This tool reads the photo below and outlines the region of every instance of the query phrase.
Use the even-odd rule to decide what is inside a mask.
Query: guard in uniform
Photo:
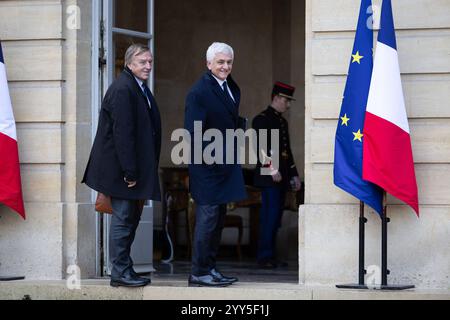
[[[272,103],[268,108],[259,114],[253,119],[252,126],[257,131],[258,141],[259,160],[255,169],[254,180],[254,185],[262,189],[262,200],[259,223],[259,238],[257,256],[258,264],[264,268],[274,268],[281,265],[276,259],[275,251],[277,232],[280,226],[283,212],[286,193],[289,188],[293,188],[296,191],[300,190],[301,184],[291,151],[288,126],[287,120],[281,115],[288,110],[290,106],[291,100],[294,100],[293,95],[295,88],[282,82],[275,82],[272,92]],[[267,150],[264,150],[264,145],[261,141],[261,134],[260,129],[267,129]],[[270,141],[271,133],[272,130],[278,130],[279,136],[279,141]],[[278,157],[279,161],[278,168],[274,166],[271,160],[275,158],[276,149],[279,153]],[[278,147],[272,145],[278,142]]]

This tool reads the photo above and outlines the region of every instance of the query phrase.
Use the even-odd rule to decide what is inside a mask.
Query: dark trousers
[[[257,259],[262,262],[275,258],[275,252],[277,231],[281,225],[281,222],[283,211],[286,192],[286,188],[282,187],[266,187],[262,189],[262,201],[259,220],[259,237],[257,255]]]
[[[219,249],[226,211],[226,204],[220,205],[196,205],[196,218],[193,243],[192,264],[192,275],[199,276],[207,275],[211,269],[216,268],[216,257]]]
[[[130,255],[131,248],[140,219],[141,213],[137,200],[128,200],[112,198],[111,201],[113,212],[110,226],[109,243],[109,253],[110,261],[112,265],[111,278],[119,278],[123,276],[128,276],[133,270],[133,262]]]

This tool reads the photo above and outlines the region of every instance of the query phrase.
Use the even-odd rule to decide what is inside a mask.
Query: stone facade
[[[95,261],[96,225],[90,190],[79,183],[86,163],[92,139],[91,74],[92,2],[80,0],[43,0],[11,1],[0,1],[0,31],[18,132],[23,187],[27,216],[26,222],[4,207],[0,206],[0,274],[21,274],[30,279],[65,279],[67,265],[79,264],[84,278],[95,276]],[[293,148],[298,157],[304,154],[305,202],[299,213],[299,270],[301,283],[330,285],[357,281],[358,205],[355,199],[333,186],[332,179],[334,136],[355,28],[359,1],[347,0],[306,0],[306,14],[302,15],[302,1],[284,2],[277,10],[291,12],[290,29],[282,23],[272,30],[264,25],[258,25],[259,30],[274,32],[271,36],[272,59],[268,54],[268,72],[278,78],[276,63],[284,58],[283,52],[275,50],[277,43],[290,52],[290,64],[283,62],[283,70],[291,68],[289,78],[299,89],[297,107],[301,108],[304,93],[306,112],[291,113],[289,117],[293,133],[297,140]],[[417,220],[412,210],[389,197],[389,251],[390,283],[411,283],[424,288],[449,288],[450,242],[450,4],[448,0],[393,0],[393,8],[397,30],[398,48],[418,181],[422,216]],[[380,265],[380,221],[376,214],[367,209],[366,260],[368,265]],[[66,11],[73,4],[80,8],[80,29],[68,28],[67,21],[71,14]],[[264,6],[265,15],[272,23],[280,17],[269,14],[274,4],[267,1]],[[261,95],[245,100],[259,105],[264,99]],[[266,22],[252,15],[255,25]],[[287,29],[291,41],[281,39]],[[155,87],[163,91],[167,83],[163,82]],[[165,119],[174,127],[178,119]],[[270,90],[270,80],[265,89]]]
[[[397,0],[392,1],[406,106],[409,119],[419,194],[421,217],[417,218],[412,210],[395,199],[388,197],[388,215],[392,220],[388,227],[388,267],[392,270],[387,282],[394,284],[414,284],[418,287],[431,288],[448,288],[450,281],[450,111],[450,2],[426,0]],[[358,252],[358,226],[359,208],[357,200],[333,185],[333,169],[334,137],[356,25],[359,2],[346,0],[331,1],[323,0],[308,0],[306,18],[306,95],[305,178],[306,187],[305,205],[300,208],[299,254],[301,282],[308,284],[325,284],[357,282]],[[380,218],[371,210],[366,209],[369,220],[366,233],[366,266],[381,266],[381,235]],[[378,8],[375,13],[375,24],[379,26],[380,1],[373,1]]]
[[[0,274],[21,274],[30,279],[63,279],[66,275],[65,270],[68,265],[76,264],[80,266],[84,277],[95,275],[95,220],[90,191],[79,184],[84,169],[91,142],[91,115],[90,100],[91,58],[90,1],[0,1],[0,37],[3,46],[10,90],[17,126],[23,190],[27,219],[23,222],[19,216],[2,206],[0,210]],[[69,16],[67,9],[72,5],[77,5],[82,13],[79,29],[66,27]]]

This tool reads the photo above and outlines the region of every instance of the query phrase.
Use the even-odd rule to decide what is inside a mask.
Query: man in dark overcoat
[[[138,276],[134,270],[130,252],[142,211],[142,204],[144,200],[153,200],[160,201],[160,192],[158,170],[161,145],[161,125],[160,116],[156,102],[146,83],[152,69],[153,57],[149,48],[141,44],[133,44],[127,50],[125,56],[125,67],[123,71],[108,89],[103,100],[99,116],[98,128],[83,180],[89,187],[110,197],[113,211],[110,228],[109,247],[110,260],[112,265],[111,286],[143,286],[150,283],[150,279]]]
[[[215,42],[208,48],[206,57],[208,70],[191,89],[186,99],[185,118],[185,127],[189,132],[192,139],[192,162],[189,166],[189,175],[190,191],[196,205],[196,220],[194,232],[192,263],[192,272],[189,278],[189,285],[210,286],[225,286],[237,281],[237,278],[224,276],[216,267],[216,260],[226,213],[227,203],[247,198],[241,166],[237,162],[236,146],[233,142],[234,148],[226,149],[226,129],[235,130],[239,127],[239,118],[240,89],[230,76],[234,58],[233,49],[227,44]],[[203,152],[209,143],[202,142],[198,143],[194,138],[195,134],[203,136],[205,132],[212,129],[220,133],[223,139],[223,148],[215,153],[213,163],[203,158],[195,160],[195,155],[197,151]],[[231,157],[234,161],[226,161],[227,153],[233,153]]]

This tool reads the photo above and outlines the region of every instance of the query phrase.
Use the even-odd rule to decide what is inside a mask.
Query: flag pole
[[[387,230],[388,224],[390,220],[387,216],[387,196],[386,191],[383,191],[383,204],[382,227],[382,255],[381,259],[382,263],[381,274],[381,286],[377,289],[388,290],[399,290],[410,289],[416,287],[413,285],[388,285],[387,276],[391,273],[387,266]]]
[[[387,286],[387,276],[390,272],[387,267],[387,225],[390,221],[390,220],[387,216],[387,202],[386,197],[387,199],[386,191],[383,191],[383,205],[382,226],[382,255],[381,259],[382,263],[382,274],[381,285],[383,286]]]
[[[366,272],[365,267],[365,224],[368,222],[364,215],[364,202],[360,200],[359,232],[359,251],[358,274],[358,284],[348,284],[336,285],[337,288],[346,289],[369,289],[365,284],[365,280],[364,280]]]
[[[364,282],[364,278],[366,273],[365,266],[365,223],[367,223],[367,219],[364,216],[364,202],[360,200],[360,208],[359,229],[359,285],[361,286],[365,286]]]

